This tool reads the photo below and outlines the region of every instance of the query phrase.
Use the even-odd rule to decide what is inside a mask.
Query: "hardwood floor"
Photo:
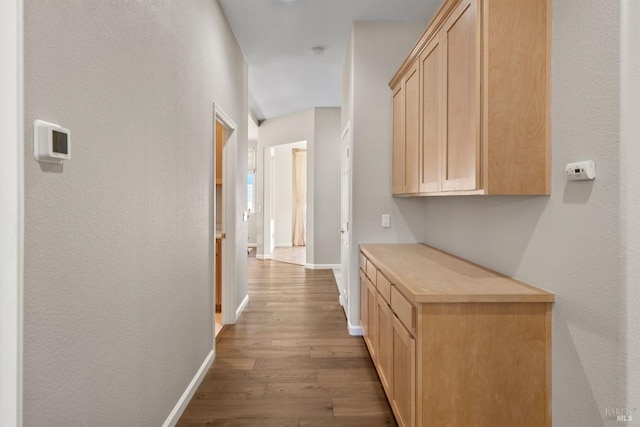
[[[285,262],[304,266],[306,263],[306,246],[295,246],[291,247],[275,247],[270,258],[275,261]]]
[[[226,326],[216,345],[216,359],[183,415],[177,426],[201,426],[206,425],[229,426],[247,425],[254,426],[373,426],[396,425],[394,418],[375,370],[361,337],[353,337],[348,334],[344,312],[338,302],[338,296],[331,270],[308,270],[295,265],[250,258],[248,275],[250,302],[236,325]]]

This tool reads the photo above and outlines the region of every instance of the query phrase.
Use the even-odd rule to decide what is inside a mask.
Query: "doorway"
[[[265,175],[265,251],[269,251],[272,260],[300,265],[306,265],[307,200],[306,196],[307,184],[307,145],[306,141],[279,145],[265,149]]]
[[[215,225],[215,297],[214,302],[215,306],[214,325],[214,337],[218,337],[223,328],[222,313],[222,279],[223,275],[222,264],[222,243],[225,237],[224,231],[224,201],[223,196],[224,146],[226,142],[224,125],[216,118],[215,125],[215,200],[214,200],[216,220]]]
[[[238,142],[235,122],[214,103],[213,140],[213,163],[211,172],[211,195],[209,236],[211,267],[210,271],[212,334],[215,341],[216,316],[218,319],[218,332],[225,325],[234,324],[248,302],[246,294],[240,304],[236,303],[237,287],[243,288],[247,278],[240,269],[246,270],[246,258],[241,259],[236,255],[237,250],[246,238],[240,234],[245,223],[239,223],[236,213],[239,207],[236,202],[236,186],[239,180],[235,173],[239,165],[237,155]],[[216,315],[216,305],[219,305],[219,311]],[[219,284],[216,288],[216,278]]]

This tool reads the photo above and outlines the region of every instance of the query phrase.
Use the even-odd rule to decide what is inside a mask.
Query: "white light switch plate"
[[[383,214],[382,217],[382,227],[385,228],[390,228],[390,214]]]

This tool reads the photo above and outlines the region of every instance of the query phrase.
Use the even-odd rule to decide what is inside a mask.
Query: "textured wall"
[[[340,264],[340,238],[339,231],[340,227],[341,181],[341,135],[340,124],[341,108],[315,108],[315,142],[314,163],[315,185],[315,206],[314,219],[315,235],[314,264],[326,265],[327,264]]]
[[[209,253],[210,207],[214,100],[239,125],[230,159],[246,159],[247,65],[217,2],[205,0],[176,3],[172,1],[135,2],[70,0],[25,2],[25,73],[26,189],[24,379],[26,426],[59,425],[117,425],[156,426],[162,424],[212,347],[212,296],[209,275],[214,255]],[[61,166],[40,166],[32,156],[33,119],[48,120],[70,128],[73,158]],[[242,225],[237,223],[236,237],[241,237]]]
[[[388,83],[424,29],[425,24],[415,23],[387,23],[355,22],[354,26],[347,52],[351,51],[352,58],[346,57],[343,66],[343,95],[347,98],[344,105],[352,105],[352,112],[343,113],[343,120],[351,120],[352,148],[352,214],[351,261],[349,283],[349,303],[347,314],[349,323],[354,327],[359,324],[359,299],[358,244],[370,242],[417,242],[423,239],[423,199],[391,198],[391,169],[392,105]],[[391,228],[385,229],[381,228],[381,214],[391,214]],[[342,129],[347,125],[343,121]]]
[[[621,217],[627,217],[621,198],[621,192],[620,123],[620,70],[619,66],[620,24],[620,2],[555,0],[553,4],[552,72],[552,195],[548,197],[486,197],[429,198],[426,203],[424,242],[557,293],[553,313],[553,412],[554,426],[588,426],[617,425],[615,420],[605,416],[605,409],[626,406],[626,386],[631,368],[626,353],[627,340],[631,338],[637,343],[638,329],[627,338],[626,296],[628,285],[637,288],[638,282],[630,283],[623,277],[625,252]],[[566,162],[593,159],[597,165],[597,179],[592,182],[567,182],[563,172]],[[630,408],[640,408],[640,402],[634,401]],[[634,198],[636,226],[638,206]]]

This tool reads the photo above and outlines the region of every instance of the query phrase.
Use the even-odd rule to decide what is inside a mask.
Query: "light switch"
[[[382,217],[382,227],[385,228],[390,228],[390,214],[383,214]]]

